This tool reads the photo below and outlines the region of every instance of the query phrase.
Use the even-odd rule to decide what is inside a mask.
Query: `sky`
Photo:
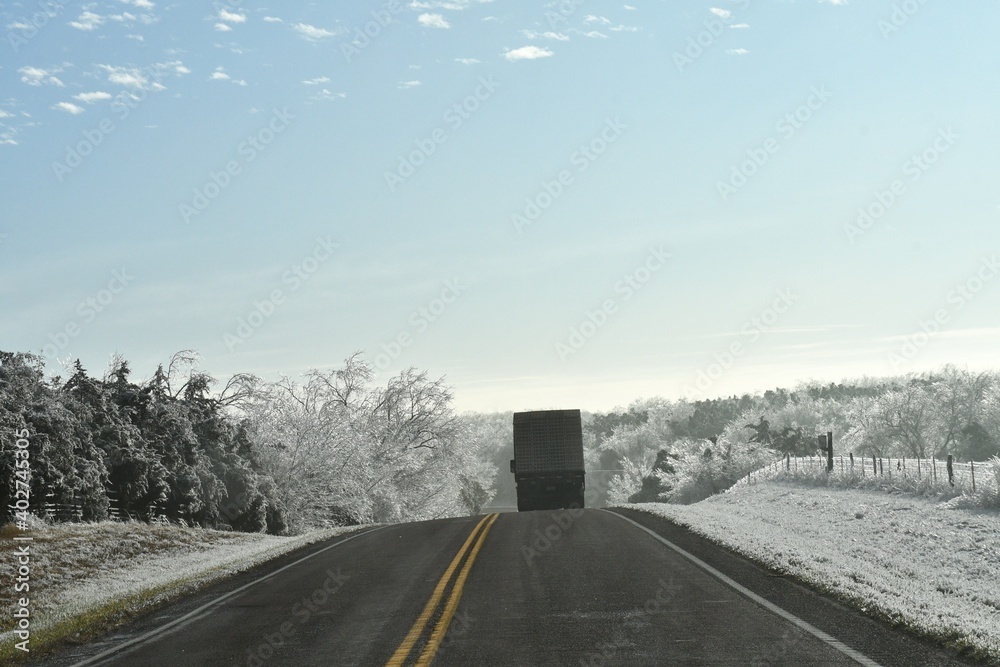
[[[451,384],[459,410],[608,409],[648,397],[701,399],[816,381],[922,372],[950,363],[975,369],[1000,368],[998,149],[1000,145],[1000,2],[741,0],[670,2],[570,0],[555,3],[467,0],[334,3],[174,3],[138,0],[77,2],[0,3],[0,350],[42,353],[52,374],[77,357],[92,374],[102,375],[112,354],[124,355],[139,381],[181,349],[197,350],[202,368],[221,380],[246,371],[270,380],[338,366],[361,350],[381,382],[411,366]]]

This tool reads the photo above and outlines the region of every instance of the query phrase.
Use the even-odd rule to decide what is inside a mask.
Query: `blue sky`
[[[44,353],[54,373],[70,357],[99,374],[116,351],[131,360],[137,378],[147,377],[177,349],[197,349],[204,369],[221,378],[246,370],[270,379],[333,366],[362,349],[383,379],[411,365],[448,379],[460,409],[610,408],[640,397],[699,398],[820,380],[921,371],[949,362],[980,369],[1000,366],[997,163],[1000,109],[1000,3],[977,0],[958,7],[942,2],[607,2],[584,0],[549,4],[464,0],[349,4],[223,2],[197,7],[149,0],[75,3],[0,3],[0,177],[4,192],[0,228],[0,349]]]

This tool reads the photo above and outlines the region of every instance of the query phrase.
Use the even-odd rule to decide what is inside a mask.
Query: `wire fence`
[[[990,462],[957,462],[950,456],[946,459],[928,458],[863,457],[850,455],[832,457],[833,468],[829,468],[830,460],[824,456],[793,457],[787,456],[749,474],[737,482],[737,486],[772,479],[801,479],[850,486],[878,486],[910,491],[933,492],[953,496],[992,492],[1000,496],[997,474],[1000,463]]]

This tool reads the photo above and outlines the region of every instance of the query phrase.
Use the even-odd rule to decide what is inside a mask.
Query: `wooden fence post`
[[[970,462],[970,466],[972,483],[973,492],[975,493],[976,491],[976,487],[974,467],[974,462]]]
[[[878,469],[876,463],[876,458],[874,454],[872,455],[873,463],[873,477],[878,476]]]
[[[935,484],[936,484],[936,456],[932,454],[932,479]]]
[[[880,457],[878,460],[879,474],[880,476],[884,476],[884,472],[883,459]],[[891,467],[890,469],[890,474],[891,472]]]
[[[918,478],[918,479],[921,478],[921,466],[920,459],[918,456],[917,460]]]
[[[954,488],[954,482],[953,459],[953,455],[949,454],[947,458],[947,468],[949,483]]]

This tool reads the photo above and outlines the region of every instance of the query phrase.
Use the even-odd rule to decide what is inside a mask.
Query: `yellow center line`
[[[477,533],[483,525],[493,515],[487,515],[478,523],[454,558],[436,586],[429,601],[403,641],[387,663],[385,667],[401,667],[411,651],[416,642],[423,633],[426,626],[435,611],[454,572],[472,543]]]
[[[417,667],[425,667],[430,665],[446,633],[452,618],[455,613],[463,591],[464,585],[473,564],[485,540],[486,536],[500,514],[493,514],[489,522],[481,532],[476,544],[462,569],[449,597],[444,611],[433,631],[432,635],[416,663]]]

